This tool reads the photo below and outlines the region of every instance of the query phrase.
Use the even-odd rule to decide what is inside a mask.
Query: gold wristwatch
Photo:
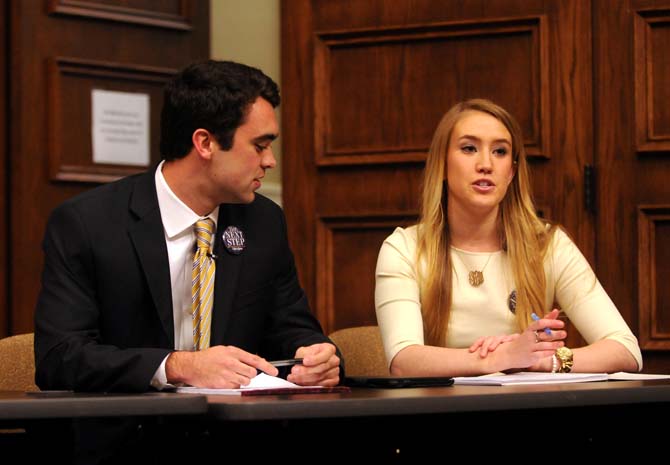
[[[568,373],[571,371],[573,364],[573,354],[572,350],[567,347],[561,347],[556,350],[555,355],[557,358],[560,365],[557,371],[561,373]]]

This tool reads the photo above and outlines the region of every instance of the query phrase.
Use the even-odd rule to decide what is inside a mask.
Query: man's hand
[[[334,345],[329,343],[321,343],[299,348],[296,352],[295,357],[304,359],[302,365],[293,366],[290,374],[288,375],[287,380],[296,384],[305,385],[336,386],[339,382],[339,370],[340,360],[336,353],[336,349]]]
[[[168,382],[172,384],[186,383],[193,386],[211,388],[238,388],[243,385],[249,384],[250,380],[257,375],[257,369],[262,371],[272,376],[277,376],[278,370],[263,358],[233,346],[214,346],[202,351],[193,352],[181,351],[171,353],[166,362],[166,374]]]

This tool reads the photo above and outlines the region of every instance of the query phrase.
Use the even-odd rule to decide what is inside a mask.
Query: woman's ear
[[[199,128],[194,131],[192,138],[192,143],[198,156],[204,159],[211,159],[212,155],[218,148],[218,144],[212,134],[205,129]]]
[[[518,161],[514,160],[510,170],[509,183],[511,183],[514,178],[515,174],[516,176],[517,166],[517,162]]]

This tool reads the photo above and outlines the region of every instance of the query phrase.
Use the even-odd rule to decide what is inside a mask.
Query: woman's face
[[[503,123],[488,113],[472,110],[465,112],[453,128],[449,142],[445,177],[448,185],[449,208],[475,213],[487,213],[498,208],[514,175],[511,135]]]

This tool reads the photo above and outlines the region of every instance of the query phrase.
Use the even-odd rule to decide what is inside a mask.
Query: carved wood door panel
[[[586,1],[528,1],[488,0],[463,2],[423,1],[290,0],[282,2],[283,166],[284,206],[302,283],[326,331],[362,324],[376,324],[374,309],[374,272],[379,246],[395,226],[412,224],[417,218],[421,170],[433,131],[444,112],[457,101],[474,97],[490,98],[510,110],[521,123],[531,161],[535,198],[543,214],[564,224],[590,260],[594,258],[594,220],[584,207],[583,168],[593,164],[592,106],[591,4]]]
[[[51,210],[65,199],[97,185],[144,169],[158,160],[158,129],[163,83],[179,68],[191,61],[209,58],[209,1],[174,0],[158,2],[147,0],[85,2],[68,0],[28,1],[13,0],[2,4],[8,13],[5,22],[9,29],[7,61],[10,108],[6,121],[9,140],[8,163],[3,175],[8,185],[8,211],[2,220],[9,223],[5,258],[8,288],[8,307],[1,310],[8,324],[3,333],[33,332],[33,313],[39,287],[42,258],[41,243],[47,218]],[[142,166],[94,163],[92,158],[91,125],[91,92],[98,89],[149,95],[150,104],[150,163]]]

